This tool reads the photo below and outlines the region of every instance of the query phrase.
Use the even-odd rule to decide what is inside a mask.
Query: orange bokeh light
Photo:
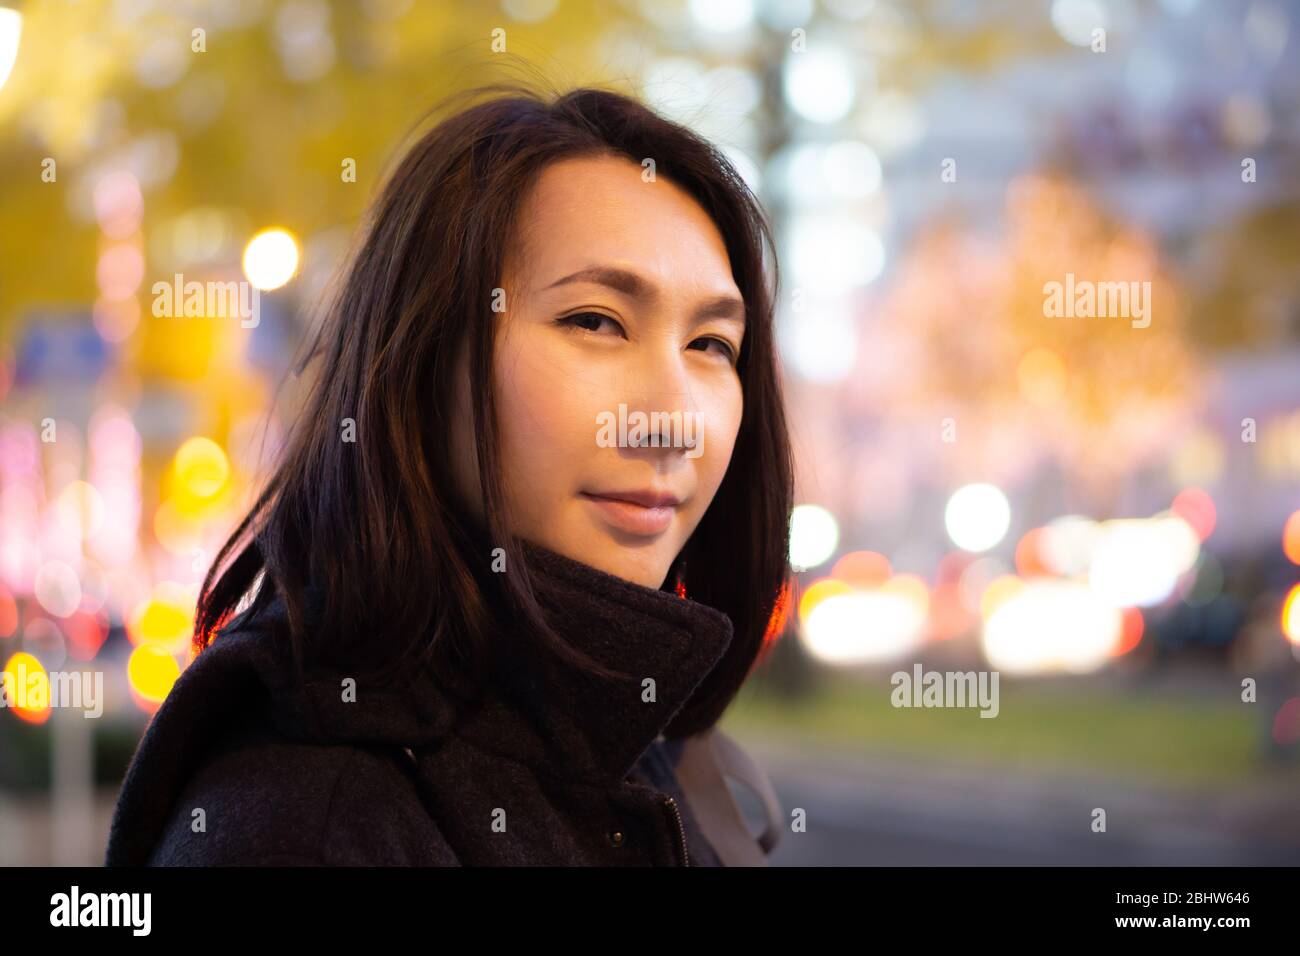
[[[1137,647],[1140,642],[1145,630],[1144,619],[1140,609],[1136,607],[1124,607],[1122,611],[1122,621],[1120,634],[1111,655],[1118,657],[1128,653]]]
[[[17,652],[10,657],[0,674],[6,699],[6,709],[10,709],[19,719],[32,724],[43,724],[48,720],[51,712],[49,707],[50,691],[48,676],[37,657],[25,652]]]
[[[1285,523],[1282,538],[1283,550],[1287,558],[1294,563],[1300,565],[1300,509],[1290,515]]]
[[[1014,558],[1016,569],[1020,576],[1025,577],[1051,575],[1051,569],[1044,563],[1042,556],[1043,552],[1042,545],[1045,531],[1041,528],[1034,528],[1024,534],[1017,545]]]
[[[873,551],[860,550],[846,553],[833,566],[830,576],[858,588],[873,588],[881,585],[890,578],[892,571],[891,562],[883,555]]]

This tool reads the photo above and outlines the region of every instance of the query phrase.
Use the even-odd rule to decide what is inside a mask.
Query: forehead
[[[536,289],[579,269],[598,263],[614,264],[642,272],[655,282],[675,286],[685,283],[711,289],[735,289],[724,239],[709,215],[688,193],[662,175],[647,183],[642,177],[642,167],[625,157],[601,156],[566,159],[547,165],[525,199],[519,214],[517,277]]]

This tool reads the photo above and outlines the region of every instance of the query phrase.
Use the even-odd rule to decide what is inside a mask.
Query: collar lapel
[[[304,697],[293,695],[287,685],[273,688],[275,722],[289,736],[331,741],[382,741],[420,748],[437,744],[450,729],[480,747],[560,776],[612,781],[622,780],[724,655],[733,637],[733,621],[721,611],[670,592],[638,585],[524,540],[523,547],[535,591],[547,622],[565,641],[607,666],[627,673],[626,679],[610,681],[591,675],[548,652],[521,631],[492,636],[509,647],[489,675],[483,698],[465,713],[452,707],[425,673],[412,674],[412,682],[393,686],[358,686],[354,701],[342,693],[347,675],[329,668],[309,674]],[[287,676],[279,670],[270,672],[283,684]]]
[[[504,692],[488,695],[483,707],[457,731],[475,743],[526,763],[548,766],[554,774],[612,781],[622,780],[725,654],[733,636],[733,625],[726,613],[670,592],[638,585],[529,542],[522,542],[536,593],[547,621],[565,641],[606,666],[627,673],[626,679],[611,681],[592,676],[525,639],[513,640],[493,684]]]

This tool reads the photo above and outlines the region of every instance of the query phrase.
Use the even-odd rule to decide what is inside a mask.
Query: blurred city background
[[[1300,9],[1280,0],[1068,0],[1013,2],[842,0],[642,0],[83,2],[0,3],[0,666],[25,686],[58,669],[103,673],[103,716],[35,705],[0,709],[0,864],[100,863],[117,784],[148,717],[187,663],[198,582],[274,457],[301,388],[287,370],[370,199],[422,111],[449,92],[501,77],[494,63],[523,59],[561,88],[595,83],[633,93],[720,144],[771,211],[781,254],[780,336],[799,470],[791,559],[798,572],[766,661],[721,724],[769,769],[786,812],[806,810],[807,833],[784,833],[775,864],[1297,864],[1300,852]],[[893,673],[997,670],[999,709],[894,707]],[[259,321],[155,312],[154,284],[177,276],[261,288]],[[1045,287],[1075,281],[1149,284],[1145,315],[1051,315]]]

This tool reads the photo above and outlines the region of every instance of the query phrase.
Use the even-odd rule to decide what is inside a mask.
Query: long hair
[[[433,667],[449,688],[467,678],[471,687],[493,654],[490,636],[504,606],[554,652],[594,673],[614,674],[563,641],[543,620],[517,539],[503,525],[503,494],[492,362],[496,324],[490,307],[522,201],[544,167],[563,158],[605,154],[655,160],[656,171],[692,195],[720,230],[747,313],[748,330],[738,361],[744,409],[730,464],[713,501],[672,567],[665,590],[683,567],[688,597],[727,613],[735,629],[727,654],[665,731],[680,737],[712,727],[734,697],[764,648],[764,636],[790,574],[787,559],[794,476],[774,343],[773,308],[778,281],[772,230],[758,201],[724,156],[706,140],[625,95],[591,87],[544,95],[518,83],[481,86],[443,101],[446,115],[405,151],[367,215],[362,234],[299,369],[319,362],[317,375],[274,471],[249,512],[224,544],[203,581],[196,614],[195,651],[204,649],[255,591],[249,611],[255,615],[277,597],[284,605],[295,668],[300,676],[308,659],[376,665],[386,677],[413,665]],[[455,362],[466,348],[485,523],[470,517],[455,495],[450,458]],[[486,573],[494,548],[504,549],[505,573]],[[340,440],[346,419],[355,422],[355,441]]]

